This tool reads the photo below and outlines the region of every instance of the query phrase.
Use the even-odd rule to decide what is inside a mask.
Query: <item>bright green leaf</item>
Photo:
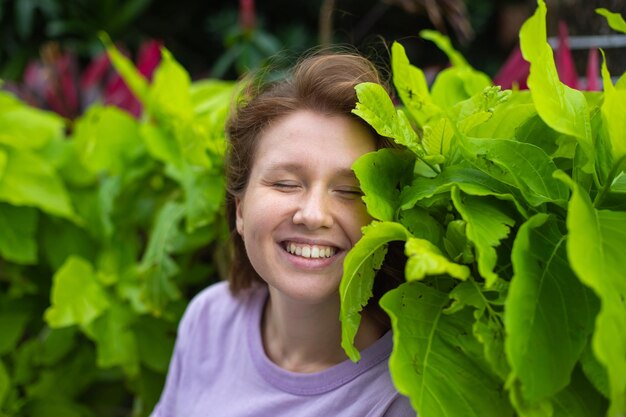
[[[543,0],[538,0],[538,7],[534,15],[525,22],[520,32],[520,43],[523,56],[530,64],[530,74],[528,78],[528,85],[538,112],[544,121],[556,131],[576,137],[586,157],[582,168],[585,173],[592,173],[594,169],[595,154],[593,146],[588,105],[583,93],[567,86],[560,81],[558,75],[552,49],[547,42],[546,27],[546,7]]]
[[[386,137],[393,138],[396,142],[405,146],[420,156],[424,156],[424,151],[420,143],[417,134],[413,129],[407,117],[402,110],[396,109],[388,94],[381,85],[373,83],[362,83],[356,86],[358,101],[355,108],[352,112],[362,118],[374,128],[379,135]]]
[[[106,171],[114,176],[124,171],[143,150],[139,132],[139,126],[137,121],[127,113],[115,107],[102,107],[94,105],[78,120],[75,127],[74,142],[83,164],[91,171],[95,173]]]
[[[90,323],[108,309],[110,304],[107,294],[98,281],[96,274],[91,264],[79,257],[71,256],[53,276],[53,285],[51,293],[51,306],[45,311],[45,319],[51,327],[61,327],[75,325],[86,325]]]
[[[610,27],[615,30],[626,34],[626,23],[623,18],[621,14],[612,12],[605,8],[596,8],[595,12],[605,17]]]
[[[415,159],[412,153],[395,149],[381,149],[381,150],[363,155],[354,163],[352,167],[359,181],[361,189],[364,194],[363,200],[367,206],[368,213],[375,218],[382,221],[394,221],[398,210],[400,190],[411,181]]]
[[[193,115],[193,107],[190,92],[191,80],[188,73],[175,59],[167,49],[161,48],[162,59],[153,76],[153,81],[149,91],[149,96],[147,106],[149,112],[158,118],[168,118],[172,117],[181,120],[190,120]]]
[[[504,139],[493,139],[463,138],[463,147],[472,164],[496,179],[519,189],[530,205],[535,206],[548,202],[553,202],[560,205],[564,205],[568,197],[568,190],[566,186],[551,176],[558,169],[551,158],[540,148],[531,144]]]
[[[386,253],[387,244],[392,241],[405,241],[412,236],[400,223],[386,222],[374,222],[370,225],[365,227],[361,238],[348,253],[345,258],[343,268],[343,275],[340,286],[341,308],[340,317],[342,324],[342,346],[347,355],[355,362],[360,358],[360,354],[353,343],[361,321],[360,312],[372,295],[372,289],[376,272],[381,266]]]
[[[614,87],[604,58],[602,66],[602,74],[604,90],[604,99],[601,108],[602,118],[607,130],[611,146],[611,149],[614,160],[617,161],[623,157],[626,157],[626,119],[624,116],[624,105],[626,102],[626,89],[618,89]]]
[[[17,206],[31,206],[36,207],[48,213],[70,219],[76,219],[66,188],[53,168],[46,161],[36,154],[25,150],[7,148],[4,153],[7,157],[3,175],[0,179],[0,201],[5,201]]]
[[[507,333],[506,346],[507,356],[512,367],[512,376],[520,381],[520,391],[526,403],[534,405],[551,398],[569,384],[571,375],[592,330],[597,308],[593,294],[579,282],[569,265],[566,250],[566,236],[561,233],[557,219],[542,213],[534,216],[521,226],[517,234],[511,257],[514,271],[505,308]]]
[[[452,192],[452,201],[466,223],[466,231],[468,239],[474,243],[478,265],[478,270],[486,282],[487,289],[495,284],[499,277],[494,270],[497,263],[496,247],[500,245],[500,241],[506,238],[515,222],[507,212],[503,205],[496,200],[468,195],[463,195],[456,187]]]
[[[402,102],[411,116],[416,120],[419,126],[423,126],[434,116],[442,112],[433,102],[430,96],[426,79],[422,70],[410,64],[404,48],[399,42],[394,42],[391,49],[393,82]]]
[[[391,318],[394,338],[394,347],[389,363],[390,371],[395,385],[399,392],[409,397],[413,407],[420,416],[508,417],[513,415],[502,383],[475,353],[483,350],[472,334],[473,315],[468,308],[454,314],[444,314],[444,308],[450,302],[447,294],[418,282],[406,283],[384,295],[380,304]]]
[[[436,275],[447,274],[457,279],[464,280],[468,278],[470,274],[470,270],[467,266],[454,263],[449,260],[442,254],[438,248],[429,241],[412,237],[407,240],[405,247],[405,253],[408,258],[405,268],[405,274],[407,281],[414,280],[420,280],[429,275]]]
[[[101,41],[105,47],[112,64],[118,72],[135,96],[145,105],[148,101],[148,82],[145,77],[141,74],[132,62],[132,61],[125,56],[115,47],[106,33],[102,32],[99,35]]]
[[[624,265],[623,242],[626,242],[626,212],[594,209],[588,195],[575,183],[564,174],[559,172],[558,178],[567,183],[573,191],[569,206],[567,225],[569,233],[567,247],[568,258],[572,268],[581,281],[592,289],[601,300],[601,309],[595,323],[593,339],[593,348],[595,356],[607,368],[610,387],[610,416],[626,415],[626,340],[626,280],[624,280]]]

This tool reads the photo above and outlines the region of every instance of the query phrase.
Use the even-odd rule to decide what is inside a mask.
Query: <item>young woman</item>
[[[193,299],[181,321],[176,346],[164,390],[152,417],[241,416],[293,417],[360,416],[415,416],[408,399],[397,393],[390,378],[387,362],[392,348],[392,337],[386,317],[377,304],[382,292],[399,284],[387,264],[376,277],[375,295],[365,310],[355,342],[362,359],[356,364],[347,358],[341,346],[340,300],[338,292],[345,255],[361,237],[361,228],[372,221],[361,198],[360,186],[350,166],[362,155],[392,144],[351,113],[356,103],[355,85],[365,81],[383,83],[373,63],[358,55],[349,53],[319,53],[302,59],[286,80],[262,85],[250,82],[228,124],[229,149],[227,154],[228,210],[234,250],[229,281],[212,285]]]

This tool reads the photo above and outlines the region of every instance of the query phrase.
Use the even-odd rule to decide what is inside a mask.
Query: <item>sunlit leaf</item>
[[[65,263],[54,275],[51,296],[51,306],[45,311],[45,318],[50,327],[61,327],[75,325],[87,325],[103,313],[111,305],[104,289],[99,283],[95,272],[91,264],[77,256],[71,256]]]
[[[528,78],[528,85],[538,112],[544,121],[556,131],[576,137],[585,155],[585,161],[581,169],[588,173],[593,173],[595,158],[590,123],[589,111],[586,99],[582,92],[571,88],[561,82],[558,75],[552,49],[547,42],[546,25],[546,7],[543,0],[538,0],[538,6],[533,16],[525,22],[520,32],[521,49],[525,59],[530,62],[530,74]]]
[[[513,371],[512,377],[519,379],[521,393],[527,403],[537,404],[555,395],[569,384],[571,375],[592,330],[597,308],[595,297],[579,281],[569,265],[566,250],[566,237],[561,231],[555,218],[542,213],[534,216],[520,227],[513,247],[512,258],[514,272],[506,303],[506,327],[508,335],[506,342],[507,355]]]
[[[483,349],[472,334],[473,314],[468,308],[453,314],[445,314],[444,310],[449,301],[447,294],[418,282],[410,282],[387,293],[381,300],[381,305],[391,318],[394,332],[394,346],[389,365],[394,384],[400,393],[409,396],[414,409],[422,416],[508,417],[513,415],[502,381],[486,369],[482,360],[475,354]]]
[[[392,241],[406,241],[412,235],[401,224],[392,222],[375,222],[363,229],[363,236],[348,253],[344,261],[343,270],[344,271],[339,290],[341,299],[342,347],[346,353],[354,362],[360,358],[360,352],[355,348],[353,343],[361,321],[360,312],[371,297],[375,274],[382,264],[386,252],[387,244]]]

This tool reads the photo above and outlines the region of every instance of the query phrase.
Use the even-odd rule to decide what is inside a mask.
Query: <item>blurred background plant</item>
[[[136,0],[0,0],[0,83],[30,107],[0,90],[0,416],[146,416],[158,398],[174,339],[176,324],[188,300],[200,289],[223,276],[223,255],[221,154],[224,145],[222,128],[233,82],[248,71],[270,65],[279,71],[302,51],[323,44],[350,44],[388,68],[391,41],[402,43],[411,62],[423,69],[430,81],[449,61],[440,48],[418,36],[423,28],[445,33],[472,66],[495,78],[517,44],[518,29],[534,9],[534,0],[280,0],[256,1]],[[567,23],[570,34],[585,35],[580,23],[600,19],[593,11],[602,0],[554,0],[549,9],[564,12],[551,18],[550,35],[557,35],[560,18]],[[96,313],[64,322],[58,315],[74,306],[64,306],[63,294],[83,294],[88,305],[92,295],[72,286],[72,275],[87,274],[100,301]],[[585,62],[562,52],[562,61],[569,74],[585,74]],[[612,74],[624,72],[626,54],[617,52],[609,59]],[[116,69],[105,49],[109,36],[118,49]],[[626,14],[622,0],[608,0],[611,10]],[[67,213],[70,207],[87,222],[81,223]],[[521,86],[523,71],[508,78]],[[565,18],[572,9],[588,17]],[[57,311],[57,319],[43,316],[46,310]]]

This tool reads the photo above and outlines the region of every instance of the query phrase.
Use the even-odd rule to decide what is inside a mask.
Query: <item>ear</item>
[[[243,210],[242,205],[243,205],[242,201],[240,197],[236,197],[235,199],[236,211],[236,227],[237,231],[243,239],[244,227],[242,211]]]

